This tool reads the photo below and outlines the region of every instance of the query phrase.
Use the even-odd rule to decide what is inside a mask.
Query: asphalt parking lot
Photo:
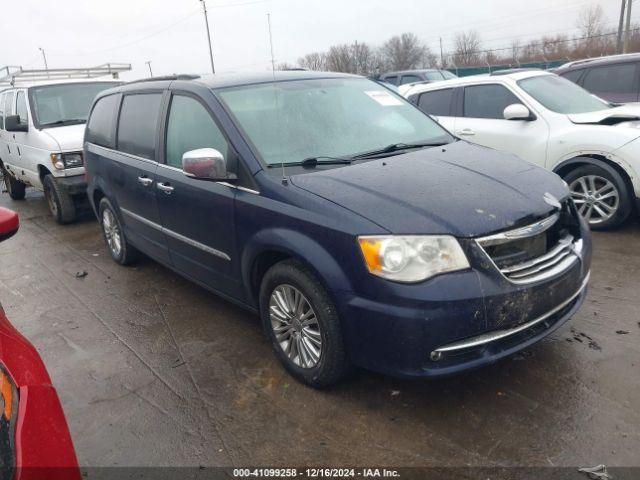
[[[111,262],[93,217],[63,228],[52,221],[41,194],[31,191],[24,202],[12,202],[6,194],[0,195],[0,204],[20,212],[21,232],[0,246],[0,299],[10,320],[39,350],[59,391],[81,465],[101,466],[362,465],[431,466],[553,466],[638,466],[640,455],[640,305],[638,294],[640,224],[636,220],[617,232],[596,234],[590,291],[582,309],[568,324],[532,349],[487,368],[454,378],[435,381],[405,381],[361,371],[332,390],[319,392],[295,383],[279,365],[263,337],[256,317],[217,297],[148,259],[128,269]]]

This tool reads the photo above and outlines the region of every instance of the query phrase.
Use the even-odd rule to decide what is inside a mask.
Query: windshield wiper
[[[41,124],[41,126],[51,126],[64,124],[69,123],[85,123],[87,119],[62,119],[52,122],[50,122]]]
[[[306,168],[314,168],[318,165],[348,164],[352,163],[352,160],[350,158],[342,157],[318,156],[313,157],[309,157],[299,162],[287,163],[283,164],[286,166],[302,166]],[[271,168],[276,168],[282,165],[278,163],[273,164],[269,164],[268,167]]]
[[[391,144],[383,148],[370,151],[359,154],[352,157],[354,159],[360,159],[380,157],[393,153],[406,150],[440,146],[448,144],[450,142],[424,142],[422,143],[414,143],[410,144],[402,143]]]

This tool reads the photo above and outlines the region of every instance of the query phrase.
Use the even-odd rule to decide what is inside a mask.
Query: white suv
[[[511,70],[412,87],[404,95],[422,110],[435,117],[446,128],[461,138],[485,146],[509,152],[557,173],[568,183],[578,209],[594,229],[606,229],[615,227],[625,220],[640,201],[640,105],[617,106],[592,95],[577,85],[552,73],[536,70]]]
[[[13,200],[24,199],[26,186],[31,186],[44,191],[51,213],[59,223],[69,223],[75,219],[77,207],[83,200],[86,188],[82,150],[85,123],[93,100],[98,93],[119,83],[112,81],[51,81],[29,86],[19,86],[6,88],[0,92],[0,163],[7,191]]]

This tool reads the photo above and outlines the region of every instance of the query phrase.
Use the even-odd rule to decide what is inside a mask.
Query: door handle
[[[172,193],[174,191],[174,187],[167,183],[158,183],[157,186],[158,189],[164,192],[164,193],[168,195]]]
[[[475,135],[475,132],[472,130],[468,128],[466,128],[458,132],[459,135],[471,136]]]
[[[138,180],[142,185],[146,187],[150,186],[153,182],[153,179],[149,178],[145,176],[140,176],[139,175]]]

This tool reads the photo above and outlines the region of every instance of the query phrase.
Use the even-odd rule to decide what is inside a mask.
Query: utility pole
[[[630,36],[631,9],[632,7],[632,0],[627,0],[626,13],[626,27],[625,32],[623,49],[623,53],[628,53],[629,48]]]
[[[47,78],[49,78],[48,67],[45,51],[42,47],[38,47],[39,49],[42,53],[44,61],[45,67],[46,72],[47,70]]]
[[[272,71],[275,72],[275,63],[273,46],[272,35],[271,25],[270,18],[270,13],[267,14],[270,45],[271,60],[272,66]]]
[[[616,49],[616,53],[618,54],[622,53],[622,41],[623,29],[624,21],[625,7],[626,0],[621,0],[621,5],[619,23],[617,35]]]
[[[211,41],[209,25],[206,6],[205,0],[199,0],[202,4],[203,8],[203,12],[205,20],[207,35],[208,45],[210,57],[211,69],[213,74],[215,74],[215,69],[213,57]]]
[[[151,65],[151,61],[150,60],[145,62],[149,69],[150,75],[150,77],[154,77],[153,76]]]
[[[441,69],[444,69],[444,59],[442,41],[442,37],[439,37],[440,50],[441,64]]]

